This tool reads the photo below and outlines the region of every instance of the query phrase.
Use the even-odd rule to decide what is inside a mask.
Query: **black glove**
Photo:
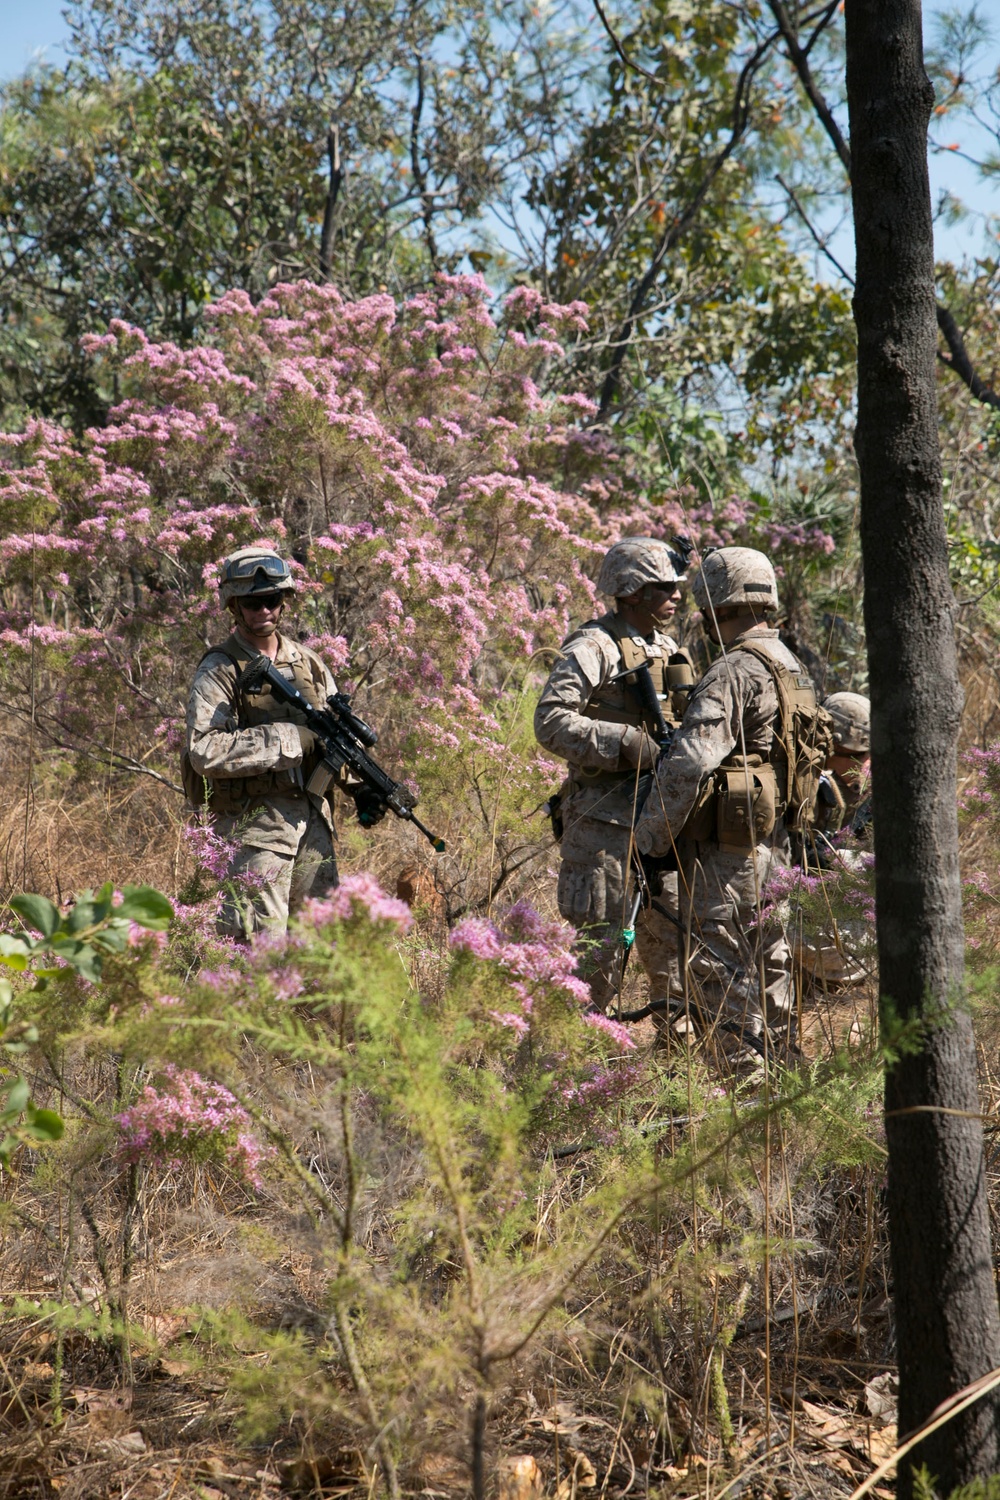
[[[351,792],[356,805],[359,821],[363,827],[373,827],[383,819],[388,810],[388,805],[378,794],[363,786]]]
[[[665,855],[655,856],[635,851],[635,855],[641,866],[646,879],[652,889],[656,887],[662,874],[668,872],[676,871],[678,867],[675,849],[671,847]]]

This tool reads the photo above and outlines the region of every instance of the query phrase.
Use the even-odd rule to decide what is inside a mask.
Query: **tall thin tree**
[[[936,322],[932,220],[927,164],[927,130],[934,95],[923,65],[920,0],[846,0],[847,79],[857,264],[854,307],[858,336],[858,413],[856,447],[861,483],[861,535],[866,574],[865,612],[871,684],[877,928],[884,1035],[892,1017],[919,1022],[919,1041],[887,1069],[885,1097],[889,1166],[889,1217],[900,1374],[900,1433],[916,1430],[942,1400],[1000,1363],[1000,1327],[991,1252],[973,1034],[963,997],[963,939],[956,802],[956,746],[961,707],[942,495],[935,385]],[[945,1496],[959,1483],[1000,1468],[1000,1408],[988,1397],[923,1441],[900,1470],[898,1493],[910,1497],[915,1467],[925,1463]]]

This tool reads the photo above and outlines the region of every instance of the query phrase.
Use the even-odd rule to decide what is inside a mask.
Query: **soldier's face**
[[[647,630],[667,625],[675,614],[681,597],[679,584],[673,581],[646,585],[621,601],[632,621]]]
[[[249,637],[260,639],[269,639],[277,630],[284,602],[282,594],[277,592],[246,597],[232,600],[233,612],[241,627]]]

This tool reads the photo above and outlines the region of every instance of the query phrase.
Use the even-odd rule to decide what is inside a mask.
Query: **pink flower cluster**
[[[527,1033],[536,999],[541,992],[552,989],[565,993],[582,1006],[590,1002],[589,986],[576,974],[577,962],[573,949],[575,933],[569,925],[560,921],[546,922],[527,902],[517,902],[497,923],[484,918],[468,918],[456,925],[448,937],[452,950],[495,964],[503,974],[511,993],[521,1003],[518,1010],[490,1012],[492,1020],[521,1036]]]
[[[962,756],[963,762],[971,768],[972,774],[969,781],[963,789],[959,801],[960,810],[975,824],[985,827],[995,828],[1000,820],[1000,744],[995,744],[983,749],[975,747],[968,750]]]
[[[259,1188],[261,1165],[274,1153],[255,1139],[248,1114],[228,1090],[201,1077],[198,1073],[167,1065],[162,1069],[163,1087],[147,1084],[136,1104],[113,1119],[119,1133],[117,1153],[124,1162],[145,1162],[175,1168],[184,1157],[223,1161],[236,1176]]]
[[[370,874],[362,873],[343,877],[339,886],[328,898],[308,900],[303,907],[302,920],[318,932],[334,923],[362,916],[374,923],[383,922],[391,924],[404,934],[409,930],[413,922],[412,913],[406,903],[387,894]]]

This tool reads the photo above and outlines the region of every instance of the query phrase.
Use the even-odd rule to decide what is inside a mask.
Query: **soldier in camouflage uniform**
[[[828,696],[823,705],[832,722],[833,748],[828,758],[817,808],[816,838],[806,840],[805,863],[829,870],[861,871],[868,854],[848,833],[869,793],[864,767],[870,752],[870,699],[852,692],[838,692]],[[870,976],[872,934],[864,922],[841,917],[834,926],[824,925],[818,931],[797,933],[793,937],[794,959],[804,976],[823,988],[861,983]],[[840,839],[832,836],[843,830]]]
[[[666,721],[678,723],[694,679],[690,659],[665,630],[676,611],[684,560],[663,541],[632,537],[615,544],[605,556],[597,581],[598,591],[615,599],[614,609],[568,636],[543,691],[534,718],[536,738],[548,750],[569,762],[569,774],[560,791],[560,812],[563,826],[558,897],[559,913],[585,935],[580,961],[596,1006],[606,1012],[620,983],[620,946],[629,880],[629,854],[638,775],[652,767],[656,757],[655,728],[633,685],[622,679],[629,669],[648,664]],[[677,928],[654,911],[642,912],[636,926],[636,952],[650,979],[651,999],[680,995]],[[676,907],[676,875],[663,876],[665,900]]]
[[[827,763],[827,772],[839,792],[843,805],[839,826],[850,826],[866,793],[864,767],[870,753],[870,702],[867,697],[853,692],[838,692],[828,696],[823,705],[832,720],[834,745]]]
[[[239,847],[230,868],[220,925],[221,932],[243,940],[259,930],[283,933],[289,916],[308,895],[323,895],[338,884],[331,806],[326,797],[308,791],[309,777],[320,759],[312,731],[295,721],[295,711],[275,701],[268,687],[254,694],[242,694],[236,681],[247,664],[262,652],[318,708],[337,690],[331,674],[317,655],[278,631],[284,600],[295,591],[288,565],[268,549],[254,546],[231,554],[222,564],[220,596],[236,623],[228,640],[206,652],[196,671],[188,703],[184,779],[190,805],[208,811],[218,834],[238,840]]]
[[[662,856],[676,849],[681,869],[681,913],[690,935],[691,1002],[704,1012],[759,1035],[765,1025],[785,1022],[791,1005],[791,952],[783,932],[769,923],[761,905],[772,868],[788,859],[788,824],[799,814],[796,748],[788,743],[788,723],[820,722],[813,682],[771,625],[779,604],[774,570],[766,556],[752,549],[729,546],[707,553],[691,587],[709,634],[723,650],[698,684],[669,754],[660,762],[655,783],[636,826],[636,844],[645,855]],[[829,745],[824,741],[815,760],[816,785]]]

